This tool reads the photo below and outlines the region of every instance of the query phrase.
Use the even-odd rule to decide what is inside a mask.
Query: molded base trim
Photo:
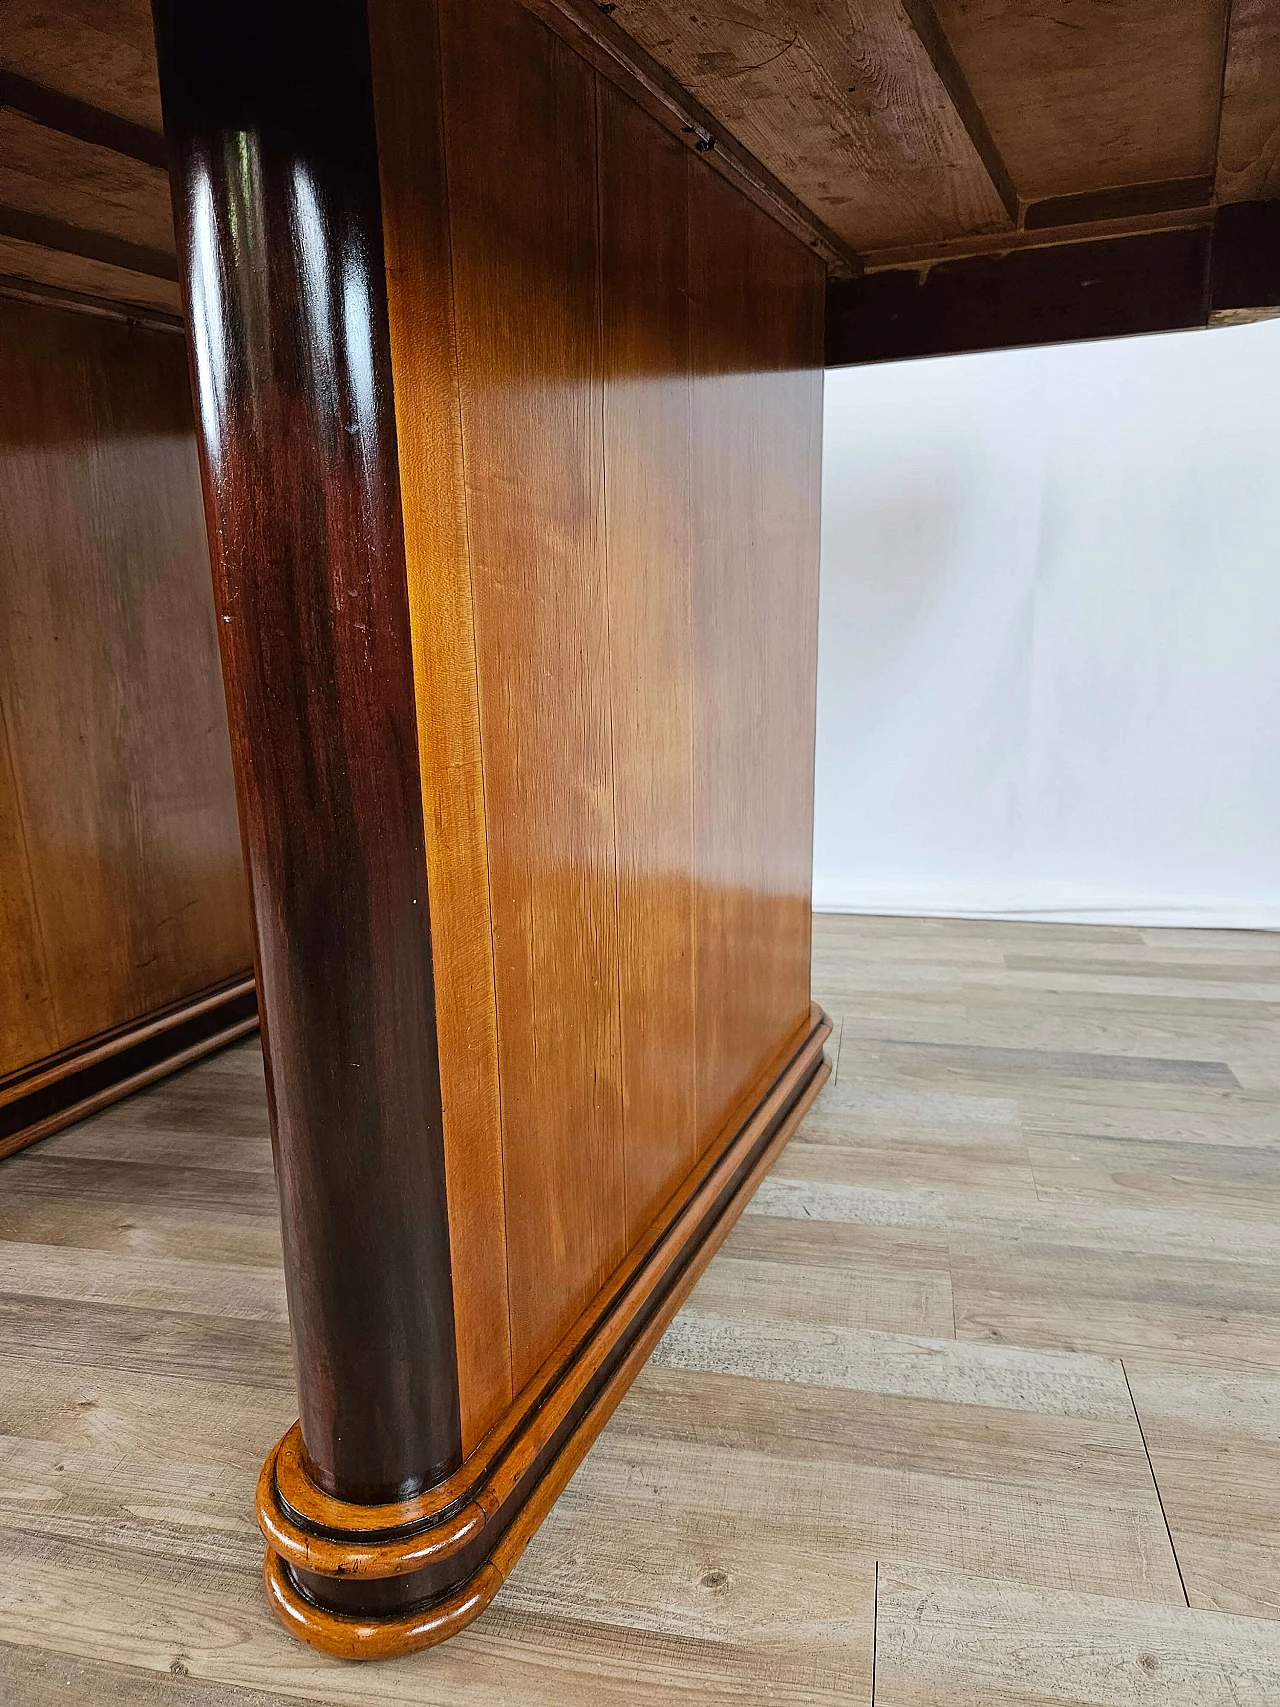
[[[197,1060],[256,1029],[259,1023],[253,974],[249,972],[34,1062],[0,1079],[0,1158],[16,1151]]]
[[[830,1069],[821,1052],[832,1024],[815,1006],[804,1037],[729,1143],[700,1162],[519,1398],[453,1477],[411,1501],[366,1508],[331,1498],[311,1482],[297,1423],[267,1458],[258,1485],[257,1516],[268,1544],[264,1575],[268,1598],[285,1628],[324,1652],[347,1658],[382,1658],[434,1645],[465,1627],[487,1606],[826,1080]]]

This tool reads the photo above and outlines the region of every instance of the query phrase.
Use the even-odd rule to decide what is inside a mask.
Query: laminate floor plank
[[[48,1363],[91,1369],[131,1371],[181,1381],[250,1383],[292,1394],[295,1384],[287,1325],[283,1322],[221,1318],[182,1312],[34,1297],[0,1296],[0,1355],[32,1352]]]
[[[969,1082],[980,1095],[979,1087],[1104,1081],[1150,1086],[1208,1086],[1239,1089],[1239,1081],[1226,1061],[1214,1058],[1190,1058],[1165,1054],[1150,1055],[1101,1049],[1031,1047],[1013,1044],[884,1036],[860,1036],[851,1032],[847,1014],[844,1047],[851,1057],[845,1071],[855,1066],[859,1075],[895,1082],[933,1084],[946,1089]]]
[[[1280,1620],[1280,1373],[1246,1375],[1204,1370],[1168,1370],[1157,1360],[1143,1360],[1129,1365],[1130,1382],[1192,1606]]]
[[[116,1155],[92,1158],[63,1153],[76,1128],[71,1128],[3,1161],[12,1172],[4,1181],[4,1213],[10,1224],[18,1224],[25,1203],[38,1202],[109,1204],[138,1218],[154,1212],[169,1213],[176,1209],[202,1211],[209,1220],[238,1212],[269,1220],[279,1215],[271,1174],[259,1169],[247,1170],[197,1158],[160,1163],[133,1158],[128,1128],[121,1128]]]
[[[871,1704],[898,1707],[1280,1707],[1280,947],[1273,934],[824,916],[814,919],[814,991],[834,1018],[829,1082],[485,1617],[442,1650],[359,1668],[302,1649],[274,1625],[262,1596],[251,1494],[263,1454],[296,1412],[260,1051],[249,1039],[0,1163],[0,1702],[120,1702],[125,1707],[280,1707],[283,1702],[471,1707],[742,1707],[755,1702]]]
[[[278,1267],[260,1268],[145,1255],[81,1250],[0,1240],[0,1299],[15,1297],[58,1299],[84,1304],[114,1304],[261,1321],[286,1322],[287,1314],[283,1276]]]
[[[1033,1210],[1019,1203],[952,1202],[947,1213],[957,1331],[962,1339],[1094,1351],[1114,1357],[1160,1357],[1172,1368],[1220,1368],[1264,1373],[1276,1369],[1280,1337],[1280,1242],[1273,1219],[1231,1219],[1184,1209],[1134,1209],[1076,1200],[1041,1203]]]
[[[1280,1105],[1274,1096],[1231,1088],[1211,1087],[1158,1087],[1111,1084],[1102,1089],[1087,1083],[1059,1084],[1050,1093],[1037,1088],[1020,1089],[1015,1100],[1025,1129],[1160,1142],[1222,1143],[1234,1147],[1249,1145],[1273,1147],[1280,1143]]]
[[[116,1664],[83,1659],[36,1648],[26,1648],[0,1642],[0,1701],[23,1707],[116,1707],[286,1707],[296,1707],[300,1698],[244,1690],[191,1678],[178,1658],[164,1674],[155,1674]]]
[[[1225,976],[1221,967],[1202,978],[1193,978],[1173,964],[1153,963],[1145,967],[1135,962],[1115,962],[1115,970],[1104,971],[1105,961],[1085,970],[1040,971],[1037,966],[1010,966],[998,984],[1002,990],[1022,992],[1076,994],[1085,1000],[1094,995],[1147,1000],[1158,998],[1220,1002],[1219,1016],[1229,1027],[1232,1008],[1273,1007],[1280,1001],[1280,974],[1264,976],[1259,969],[1236,970]],[[1036,961],[1039,957],[1027,956],[1027,960]]]
[[[1037,1195],[1037,1181],[1020,1127],[961,1133],[942,1127],[929,1136],[898,1136],[885,1139],[864,1138],[829,1120],[819,1120],[785,1150],[775,1168],[773,1177],[828,1183],[881,1186],[892,1190],[913,1185],[995,1190],[1006,1196],[1022,1195],[1034,1203]]]
[[[1053,1594],[995,1582],[905,1571],[889,1560],[878,1569],[876,1707],[1263,1707],[1280,1700],[1280,1624],[1165,1605],[1142,1605],[1095,1595]]]
[[[1050,974],[1056,980],[1092,974],[1187,981],[1192,984],[1234,985],[1237,998],[1242,981],[1259,980],[1272,983],[1280,990],[1280,955],[1264,958],[1256,955],[1247,959],[1227,960],[1176,958],[1177,950],[1158,952],[1152,947],[1145,948],[1140,957],[1123,950],[1094,955],[1087,940],[1081,953],[1052,955],[1009,952],[1002,957],[1009,972],[1033,971]]]
[[[843,1015],[827,1007],[826,1011],[832,1023],[832,1032],[825,1047],[825,1055],[830,1065],[831,1071],[827,1084],[819,1094],[819,1100],[833,1087],[838,1073],[839,1055],[843,1029]]]
[[[954,1318],[949,1272],[904,1269],[864,1273],[845,1265],[785,1263],[745,1259],[723,1252],[718,1262],[698,1283],[699,1307],[711,1313],[772,1323],[858,1328],[926,1336],[953,1334]]]
[[[444,1647],[403,1660],[359,1667],[328,1659],[298,1644],[276,1626],[261,1594],[258,1572],[178,1553],[159,1571],[155,1560],[126,1548],[80,1544],[72,1551],[61,1539],[16,1529],[0,1535],[0,1625],[7,1639],[164,1673],[179,1664],[187,1677],[327,1702],[492,1707],[529,1703],[570,1707],[675,1706],[693,1699],[723,1707],[762,1699],[869,1707],[874,1568],[853,1568],[820,1545],[792,1549],[771,1534],[767,1551],[749,1533],[688,1508],[673,1526],[670,1507],[656,1497],[638,1501],[636,1487],[581,1489],[581,1470],[484,1618]]]
[[[712,1498],[725,1513],[759,1511],[791,1533],[840,1533],[849,1552],[972,1568],[979,1557],[990,1575],[1151,1599],[1183,1599],[1177,1571],[1123,1371],[1110,1360],[983,1347],[876,1332],[813,1327],[705,1313],[701,1283],[652,1356],[650,1368],[709,1380],[702,1421],[687,1433],[697,1452],[698,1473],[682,1475],[690,1501]],[[834,1435],[812,1425],[819,1413],[843,1415],[838,1451],[815,1451],[816,1441]],[[665,1416],[663,1437],[645,1436],[646,1476],[673,1450]],[[748,1416],[754,1436],[739,1423],[727,1442],[716,1442],[726,1418]],[[631,1428],[629,1400],[615,1417],[614,1436]],[[1078,1465],[1097,1458],[1097,1479],[1081,1478]],[[666,1472],[674,1489],[681,1474],[678,1454]],[[769,1422],[781,1418],[782,1442],[770,1439]],[[797,1407],[810,1426],[796,1433]]]
[[[1203,1209],[1210,1217],[1276,1220],[1280,1196],[1280,1145],[1240,1145],[1070,1134],[1031,1128],[1025,1140],[1036,1192],[1041,1201],[1083,1200],[1159,1208]]]
[[[130,1252],[162,1258],[181,1258],[228,1265],[240,1263],[257,1268],[281,1265],[282,1257],[278,1212],[229,1208],[221,1215],[202,1212],[197,1207],[160,1205],[143,1214],[128,1202],[127,1181],[122,1190],[60,1201],[56,1194],[28,1195],[11,1203],[0,1200],[0,1240],[92,1250]]]

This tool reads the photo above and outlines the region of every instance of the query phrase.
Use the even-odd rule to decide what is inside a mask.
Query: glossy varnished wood
[[[156,24],[193,359],[208,517],[242,829],[251,886],[303,1435],[317,1483],[350,1499],[400,1498],[450,1471],[461,1458],[420,778],[386,314],[378,173],[364,11],[337,4],[306,8],[283,1],[269,6],[157,5]]]
[[[696,890],[697,1122],[699,1151],[714,1143],[775,1056],[805,1025],[809,998],[809,950],[804,928],[811,882],[812,778],[800,756],[812,748],[815,709],[821,374],[820,271],[810,257],[708,173],[693,179],[690,209],[691,366],[694,375],[691,460],[694,503],[692,610],[695,685],[693,741]]]
[[[285,1626],[320,1649],[346,1658],[378,1658],[435,1645],[462,1630],[489,1604],[689,1292],[819,1092],[830,1070],[822,1054],[831,1022],[815,1007],[807,1033],[732,1141],[695,1168],[520,1396],[520,1401],[452,1478],[419,1499],[376,1508],[351,1506],[327,1498],[309,1482],[296,1426],[268,1459],[258,1483],[256,1513],[269,1545],[265,1579],[270,1600]],[[393,1600],[405,1609],[387,1616]]]
[[[406,493],[420,720],[440,965],[457,967],[443,1075],[457,1320],[464,1353],[460,1411],[469,1448],[550,1352],[702,1150],[727,1139],[807,1015],[806,903],[813,604],[816,570],[816,405],[821,266],[727,185],[691,206],[689,181],[717,178],[512,0],[440,11],[440,118],[430,106],[437,51],[429,15],[381,1],[373,22],[395,373]],[[711,256],[727,228],[744,234],[730,261],[693,288],[692,232]],[[696,1057],[704,1042],[719,1080],[699,1113]],[[501,1300],[501,1257],[510,1301],[510,1343],[484,1328]],[[777,404],[786,450],[773,478],[764,436]],[[698,812],[706,841],[707,922],[699,926]],[[732,270],[761,256],[767,280],[753,296]],[[744,831],[752,846],[729,873],[714,861]],[[752,688],[766,623],[778,660]],[[699,930],[717,971],[698,998]],[[703,318],[708,368],[697,369],[694,307]],[[722,918],[715,897],[737,886],[744,905]],[[724,1001],[756,1004],[745,1034]]]
[[[821,266],[800,243],[704,167],[514,0],[424,9],[376,0],[366,64],[359,18],[338,9],[308,16],[306,54],[284,61],[299,14],[281,0],[242,57],[249,13],[158,9],[160,41],[241,811],[254,900],[301,1416],[295,1492],[267,1469],[268,1589],[281,1616],[321,1645],[375,1654],[438,1639],[476,1613],[536,1524],[817,1084],[823,1030],[809,1013],[807,907],[811,807]],[[349,1571],[321,1546],[335,1499],[377,1568]],[[464,1493],[480,1514],[474,1533],[435,1535]],[[442,975],[434,990],[428,914]]]
[[[4,720],[0,760],[0,917],[5,952],[0,961],[0,1068],[9,1071],[57,1051],[59,1044],[56,1017],[52,1001],[30,861],[3,709],[0,701],[0,720]]]
[[[602,327],[605,374],[605,549],[617,851],[618,967],[625,1199],[632,1234],[646,1225],[696,1160],[696,896],[694,876],[694,712],[693,582],[696,572],[692,478],[693,387],[689,291],[690,177],[704,172],[633,104],[603,81],[599,88]]]
[[[443,110],[440,94],[439,21],[433,0],[382,0],[369,14],[383,191],[388,314],[398,411],[397,427],[430,896],[462,1445],[467,1454],[502,1414],[513,1396],[493,937],[477,672],[477,647],[464,473]]]
[[[0,889],[5,945],[0,1012],[0,1078],[248,971],[252,957],[213,620],[183,340],[58,309],[0,299]]]
[[[609,732],[608,614],[603,553],[603,382],[598,275],[595,75],[514,0],[442,8],[443,76],[467,510],[472,572],[501,1062],[513,1388],[527,1381],[626,1252],[618,1007],[613,758]]]

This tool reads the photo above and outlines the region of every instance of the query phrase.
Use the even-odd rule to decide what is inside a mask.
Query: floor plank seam
[[[870,1707],[875,1707],[878,1663],[878,1602],[879,1564],[878,1559],[874,1563],[873,1615]]]
[[[1164,1504],[1163,1496],[1155,1470],[1124,1360],[1120,1358],[1120,1365],[1146,1457],[1172,1554],[1187,1608],[1191,1606],[1179,1558]]]

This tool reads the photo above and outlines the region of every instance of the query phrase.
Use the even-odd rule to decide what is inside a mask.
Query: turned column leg
[[[364,0],[153,0],[240,811],[258,936],[258,970],[301,1417],[266,1463],[257,1492],[269,1597],[286,1626],[328,1652],[373,1658],[441,1641],[487,1605],[823,1083],[829,1020],[806,1007],[812,711],[820,268],[762,215],[595,81],[596,72],[512,0],[373,0],[374,70]],[[427,872],[451,1002],[443,1042],[435,1022]],[[605,527],[607,481],[645,542],[641,551]],[[778,474],[764,481],[759,432],[767,397],[776,417]],[[676,720],[635,712],[675,683],[685,697]],[[676,954],[646,940],[672,893]],[[630,720],[631,765],[613,761],[613,711]],[[623,1005],[639,1047],[626,1101]],[[627,872],[630,970],[624,978],[618,931]],[[689,420],[714,452],[688,465]],[[676,451],[655,454],[672,420]]]
[[[377,160],[364,7],[355,0],[155,0],[155,20],[202,455],[205,498],[244,847],[252,889],[263,1033],[301,1419],[300,1475],[318,1495],[355,1507],[410,1499],[457,1468],[461,1453],[422,809],[386,312]],[[403,1604],[402,1590],[386,1582],[382,1597]]]

